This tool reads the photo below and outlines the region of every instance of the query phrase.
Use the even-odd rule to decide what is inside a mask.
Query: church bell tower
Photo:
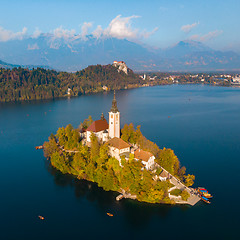
[[[115,95],[115,89],[114,91],[114,97],[112,101],[112,105],[111,109],[109,113],[109,136],[110,138],[114,138],[115,137],[120,138],[120,112],[118,111],[116,98]]]

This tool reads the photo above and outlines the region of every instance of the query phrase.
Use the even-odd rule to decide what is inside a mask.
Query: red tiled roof
[[[149,158],[153,156],[154,155],[149,152],[142,150],[138,149],[134,151],[134,154],[135,158],[146,162],[150,159]]]
[[[122,149],[130,147],[130,145],[120,138],[115,137],[111,139],[107,142],[110,146],[120,149]]]
[[[87,129],[86,131],[97,132],[102,131],[108,129],[108,127],[109,127],[107,122],[105,118],[104,120],[97,120],[92,123]]]

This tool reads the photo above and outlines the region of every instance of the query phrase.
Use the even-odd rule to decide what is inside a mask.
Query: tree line
[[[142,82],[138,75],[134,74],[130,68],[127,75],[123,71],[118,72],[116,67],[110,65],[95,65],[74,73],[64,72],[60,72],[53,70],[49,70],[41,68],[31,69],[33,70],[25,69],[20,67],[11,69],[0,68],[0,102],[6,102],[15,101],[32,100],[51,99],[68,96],[68,88],[70,96],[76,96],[89,93],[103,91],[103,86],[107,86],[108,90],[130,88],[139,86]]]

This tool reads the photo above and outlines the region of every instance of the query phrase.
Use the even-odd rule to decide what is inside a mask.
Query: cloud
[[[38,38],[40,36],[41,32],[39,29],[40,28],[35,28],[35,30],[31,37],[34,38]]]
[[[26,49],[31,50],[38,50],[39,48],[38,44],[36,43],[34,44],[28,44],[28,48]]]
[[[61,26],[53,30],[53,39],[62,38],[65,40],[67,40],[74,37],[76,33],[77,32],[73,29],[69,30],[67,29],[63,29],[63,27]]]
[[[194,28],[198,25],[199,25],[199,22],[194,22],[196,23],[184,25],[181,27],[181,31],[186,32],[184,33],[188,33]]]
[[[139,16],[135,16],[135,15],[127,17],[121,17],[121,15],[118,15],[117,17],[112,20],[106,29],[103,29],[101,25],[98,25],[96,29],[92,32],[92,35],[98,39],[102,37],[104,38],[111,37],[122,39],[127,38],[125,39],[135,40],[141,38],[147,38],[154,34],[158,29],[158,27],[156,27],[151,31],[149,32],[145,30],[141,31],[137,29],[133,29],[131,25],[131,20],[137,18],[139,18]]]
[[[103,32],[103,30],[101,26],[102,25],[98,25],[97,27],[92,33],[93,36],[98,39],[102,36]]]
[[[134,15],[127,17],[123,17],[120,15],[119,15],[111,21],[108,27],[104,30],[103,29],[102,36],[105,37],[112,37],[120,39],[127,39],[135,41],[139,41],[138,40],[143,38],[147,38],[154,34],[158,29],[158,27],[156,27],[151,31],[149,32],[145,30],[141,31],[140,30],[135,28],[135,30],[131,25],[131,20],[134,19],[141,17],[139,16]],[[99,32],[97,33],[100,33],[100,29],[99,27]]]
[[[128,17],[121,17],[121,15],[119,15],[111,21],[109,25],[104,31],[104,35],[107,36],[114,37],[120,39],[128,38],[132,39],[137,37],[138,31],[137,29],[132,29],[131,24],[131,19],[138,18],[140,17],[135,15]]]
[[[23,28],[21,32],[18,32],[14,33],[13,31],[5,29],[4,28],[0,26],[0,41],[5,42],[11,40],[17,39],[22,40],[24,36],[25,36],[27,32],[27,28],[25,27]]]
[[[50,40],[49,39],[50,44],[50,48],[54,49],[58,49],[59,48],[61,44],[59,40],[62,39],[63,39],[67,42],[75,38],[76,36],[76,31],[73,29],[70,30],[66,29],[65,29],[61,26],[52,31],[52,36]]]
[[[195,34],[197,35],[193,35],[189,37],[190,40],[194,40],[204,42],[208,41],[217,37],[223,33],[223,31],[221,30],[217,30],[213,31],[201,36],[202,35]]]
[[[88,32],[89,28],[91,28],[93,24],[90,22],[84,22],[81,29],[81,36],[82,40],[86,41],[87,39]]]
[[[159,28],[157,27],[156,27],[150,32],[144,31],[140,34],[145,38],[148,38],[156,32]]]
[[[191,40],[199,40],[200,36],[201,35],[196,34],[191,36],[188,38]]]
[[[223,31],[221,30],[217,30],[210,32],[205,35],[204,35],[200,37],[200,41],[204,42],[207,41],[211,40],[212,39],[217,37],[223,33]]]
[[[70,42],[76,39],[80,39],[84,41],[88,40],[88,34],[92,34],[96,39],[103,38],[107,38],[111,37],[119,39],[127,39],[133,41],[138,41],[144,38],[148,38],[155,33],[158,29],[156,26],[152,31],[142,30],[132,27],[132,20],[141,17],[135,15],[124,17],[119,15],[112,19],[108,26],[104,29],[100,24],[92,32],[88,30],[93,27],[93,22],[84,22],[81,26],[81,33],[77,34],[75,29],[66,29],[60,26],[49,32],[48,36],[50,36],[49,41],[50,47],[53,48],[58,49],[61,44],[62,38],[66,42]],[[14,32],[5,29],[0,26],[0,41],[7,41],[11,39],[22,39],[26,35],[27,29],[25,26],[22,31],[14,33]],[[33,39],[37,39],[42,33],[37,27],[30,37]],[[29,50],[33,50],[32,46],[28,46]]]

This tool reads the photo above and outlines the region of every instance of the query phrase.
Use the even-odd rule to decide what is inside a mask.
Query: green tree
[[[58,147],[56,141],[56,140],[52,135],[49,137],[49,141],[44,143],[43,146],[44,152],[44,156],[47,158],[49,158],[53,153],[58,151]]]
[[[86,119],[85,119],[83,123],[80,123],[79,128],[79,130],[87,129],[93,122],[93,120],[91,116],[90,116]]]
[[[158,157],[156,160],[157,163],[164,168],[173,175],[178,176],[179,166],[180,164],[178,159],[176,155],[175,155],[173,150],[164,148],[161,150],[160,151]]]
[[[97,157],[99,156],[100,146],[100,145],[96,136],[93,132],[90,137],[91,143],[90,151],[91,157],[92,160]]]
[[[185,190],[183,190],[180,195],[182,199],[182,200],[187,201],[190,196],[189,193]]]
[[[190,174],[186,175],[188,176],[184,176],[185,180],[185,185],[188,186],[188,187],[193,185],[194,184],[195,176]]]

